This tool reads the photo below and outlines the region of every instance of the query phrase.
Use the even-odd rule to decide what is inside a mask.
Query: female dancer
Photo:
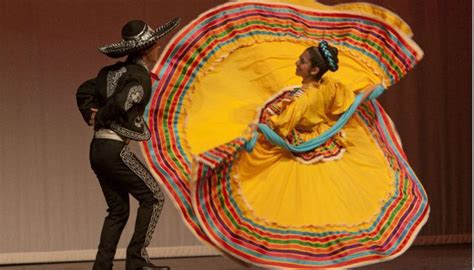
[[[219,6],[203,14],[184,28],[170,43],[154,72],[160,75],[160,81],[155,83],[151,105],[145,116],[152,129],[152,138],[143,148],[149,164],[168,192],[191,229],[200,239],[237,258],[261,266],[275,268],[307,268],[352,267],[391,259],[403,253],[411,244],[428,217],[429,208],[424,190],[408,163],[391,120],[374,98],[384,86],[389,87],[406,74],[422,58],[423,52],[411,39],[411,30],[398,16],[378,6],[362,3],[327,6],[311,1],[293,1],[286,3],[267,1],[238,1]],[[258,122],[259,138],[251,134],[242,135],[250,122]],[[295,76],[294,63],[303,50],[298,62]]]

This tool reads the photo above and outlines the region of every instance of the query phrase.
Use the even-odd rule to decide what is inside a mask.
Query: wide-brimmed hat
[[[175,18],[165,24],[154,30],[154,29],[144,22],[140,20],[133,20],[125,24],[122,30],[122,40],[111,44],[100,47],[99,51],[110,57],[117,58],[133,53],[139,52],[150,47],[159,39],[163,37],[179,25],[180,18]]]

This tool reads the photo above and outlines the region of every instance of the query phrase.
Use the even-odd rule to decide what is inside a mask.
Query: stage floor
[[[472,269],[472,259],[471,244],[467,245],[452,245],[434,246],[412,247],[406,253],[391,261],[358,268],[366,270],[416,270],[420,269],[427,270],[438,269],[443,270]],[[264,269],[255,266],[249,267],[245,267],[227,258],[215,256],[215,257],[172,258],[157,260],[153,260],[153,263],[170,266],[172,270],[198,270],[202,269],[209,270],[235,270],[242,269],[253,270]],[[80,263],[72,263],[52,264],[30,265],[1,266],[1,270],[89,270],[93,267],[91,262],[82,262]],[[117,261],[114,266],[114,270],[125,270],[124,261]]]

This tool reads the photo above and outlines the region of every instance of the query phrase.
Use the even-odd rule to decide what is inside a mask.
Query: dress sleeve
[[[326,108],[326,112],[331,115],[337,115],[341,114],[347,110],[355,100],[355,94],[351,91],[341,83],[337,82],[331,84],[325,92]]]
[[[302,94],[301,96],[295,98],[295,100],[284,109],[281,114],[270,117],[268,123],[271,127],[276,132],[283,137],[287,137],[290,132],[294,129],[306,112],[307,112],[309,103],[306,94]]]

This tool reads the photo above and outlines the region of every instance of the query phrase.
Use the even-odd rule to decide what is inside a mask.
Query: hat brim
[[[122,40],[118,42],[106,45],[99,48],[99,51],[105,54],[110,57],[115,58],[123,57],[123,56],[139,52],[150,47],[158,41],[161,38],[165,36],[179,25],[180,21],[180,18],[176,18],[172,20],[157,28],[154,32],[148,39],[144,40]]]

